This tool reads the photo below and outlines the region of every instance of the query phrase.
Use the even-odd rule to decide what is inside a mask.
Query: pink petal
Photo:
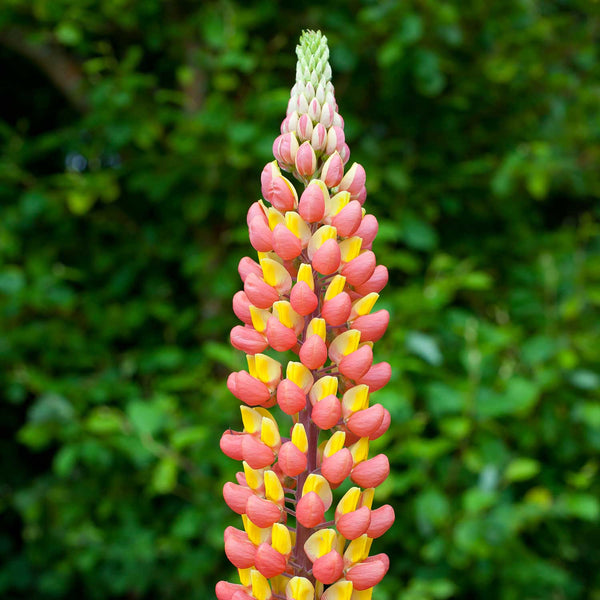
[[[339,246],[335,239],[328,239],[317,249],[313,256],[312,260],[313,268],[321,274],[326,275],[332,274],[339,269],[341,258],[341,254]]]
[[[308,368],[314,370],[322,367],[327,359],[327,348],[326,344],[320,336],[315,333],[308,338],[300,348],[299,353],[300,361]]]
[[[255,564],[256,568],[264,577],[269,578],[279,575],[285,571],[287,567],[287,561],[285,557],[267,543],[263,543],[259,545],[256,553]]]
[[[275,523],[279,522],[282,515],[280,507],[273,502],[270,501],[252,494],[248,498],[245,512],[253,523],[258,527],[263,528],[270,527]]]
[[[323,305],[321,315],[325,320],[328,325],[335,326],[340,326],[346,323],[349,317],[351,309],[351,300],[349,295],[345,292],[342,292],[331,299],[324,302]]]
[[[386,554],[379,554],[374,556],[369,557],[364,561],[350,568],[346,573],[346,578],[352,582],[354,589],[360,591],[368,589],[378,584],[387,572],[389,565],[389,560]]]
[[[381,424],[385,414],[385,410],[381,404],[376,404],[363,410],[360,410],[351,415],[347,421],[347,426],[352,432],[360,437],[370,437],[377,431]]]
[[[389,381],[391,377],[391,366],[386,362],[382,362],[373,365],[361,379],[356,383],[362,383],[369,386],[369,391],[373,392],[378,390],[385,386]]]
[[[256,307],[265,309],[271,307],[273,303],[279,300],[279,293],[273,287],[269,285],[256,275],[254,273],[250,273],[247,277],[244,283],[244,291],[250,302]]]
[[[387,432],[391,423],[391,416],[388,410],[384,408],[384,415],[381,423],[377,430],[374,432],[369,437],[370,440],[374,440],[377,439]]]
[[[337,425],[341,417],[341,404],[338,398],[333,395],[329,395],[317,402],[312,409],[311,418],[316,425],[321,429],[325,430],[330,429]]]
[[[344,265],[341,271],[341,274],[346,277],[346,282],[350,285],[355,286],[359,286],[367,282],[372,276],[375,270],[376,264],[376,258],[373,252],[369,250],[363,252],[358,256]]]
[[[249,497],[254,496],[253,491],[249,488],[230,482],[226,482],[223,488],[223,496],[226,503],[233,511],[240,515],[246,513],[246,505]]]
[[[305,281],[298,281],[292,288],[290,296],[290,302],[294,311],[303,316],[311,314],[318,307],[318,299],[316,295]]]
[[[251,435],[247,435],[243,437],[242,445],[243,457],[250,467],[254,469],[260,469],[269,466],[274,462],[275,458],[273,450],[257,438]]]
[[[299,256],[302,250],[302,245],[301,240],[294,235],[284,224],[279,223],[273,231],[272,237],[273,249],[283,260],[291,260]]]
[[[276,316],[272,315],[267,321],[266,334],[269,345],[274,349],[281,352],[292,349],[297,344],[297,336],[293,329],[288,328],[279,321]]]
[[[366,214],[363,218],[358,228],[353,234],[362,238],[363,242],[363,247],[373,242],[377,234],[378,230],[378,222],[375,216],[371,214]]]
[[[342,577],[344,564],[342,556],[335,550],[331,550],[331,551],[315,560],[313,564],[312,573],[316,580],[326,585],[333,583]]]
[[[372,292],[379,292],[384,288],[388,281],[388,269],[383,265],[377,265],[374,270],[373,273],[367,281],[360,285],[355,287],[355,291],[362,296]]]
[[[339,185],[339,190],[343,190],[348,191],[352,195],[358,194],[365,184],[366,178],[366,174],[364,168],[360,164],[355,162],[344,176]]]
[[[387,477],[390,471],[389,460],[385,454],[380,454],[370,459],[362,462],[352,469],[351,477],[352,481],[363,488],[374,488],[381,484]]]
[[[331,223],[337,230],[338,235],[341,237],[349,237],[353,235],[361,223],[362,217],[362,212],[360,203],[354,200],[352,200],[336,215],[332,219]]]
[[[383,309],[374,313],[361,316],[352,321],[352,328],[361,332],[361,341],[369,341],[376,342],[382,337],[386,330],[389,323],[390,316],[388,311]]]
[[[334,152],[323,165],[320,177],[324,181],[328,188],[332,188],[338,186],[344,174],[344,164],[338,152]]]
[[[220,444],[220,449],[226,456],[239,461],[243,460],[242,442],[245,435],[237,432],[225,431],[221,437]]]
[[[262,352],[264,350],[268,347],[268,343],[264,336],[251,327],[249,326],[236,326],[231,330],[230,338],[231,344],[237,349],[251,355]]]
[[[225,543],[225,552],[230,562],[237,568],[248,568],[254,566],[256,552],[256,548],[253,543],[249,540],[247,534],[230,526],[225,531],[224,537]]]
[[[352,470],[353,462],[352,454],[348,448],[343,448],[328,457],[324,457],[321,467],[321,473],[334,488],[345,480]]]
[[[301,217],[308,223],[312,223],[320,221],[323,218],[325,210],[325,202],[323,190],[321,188],[318,184],[311,182],[306,188],[299,199],[298,211]]]
[[[354,540],[367,532],[371,519],[371,512],[368,507],[363,506],[358,509],[342,515],[336,519],[336,529],[348,540]]]
[[[240,372],[230,374],[227,383],[228,389],[240,400],[250,406],[256,406],[265,404],[270,398],[270,391],[266,385],[257,379],[253,377],[246,371],[238,371]]]
[[[344,376],[357,382],[365,375],[372,365],[373,357],[372,348],[368,345],[363,345],[355,351],[343,357],[339,364],[339,370]]]
[[[247,296],[244,291],[238,291],[233,297],[232,302],[234,314],[243,322],[249,325],[252,325],[252,320],[249,307],[250,306],[250,302]]]
[[[307,456],[299,450],[291,441],[283,443],[278,454],[278,464],[284,474],[290,477],[294,477],[305,471],[307,464]]]
[[[371,512],[371,517],[369,526],[366,532],[369,538],[377,538],[384,534],[392,525],[395,519],[395,515],[393,507],[389,505],[384,505],[377,509],[372,511]]]
[[[303,496],[298,502],[296,508],[296,516],[298,521],[305,527],[310,528],[315,527],[324,521],[325,506],[322,500],[316,492],[312,491]]]
[[[292,381],[288,379],[283,379],[279,384],[277,388],[277,402],[282,411],[289,415],[292,415],[304,409],[306,405],[306,396],[300,387]]]
[[[267,252],[272,250],[272,233],[269,227],[260,216],[255,216],[249,224],[249,236],[251,245],[259,252]]]

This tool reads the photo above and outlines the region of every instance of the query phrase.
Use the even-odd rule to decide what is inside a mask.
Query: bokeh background
[[[393,427],[375,446],[389,455],[394,469],[377,498],[396,507],[397,523],[374,547],[392,554],[392,569],[377,591],[376,600],[493,599],[503,600],[600,599],[600,4],[592,0],[363,0],[316,2],[149,0],[3,0],[0,10],[1,118],[0,213],[0,597],[8,599],[211,599],[216,580],[234,576],[222,550],[222,529],[239,521],[221,500],[221,487],[237,466],[218,451],[220,432],[240,425],[238,402],[225,389],[226,374],[243,367],[243,355],[228,346],[228,331],[236,323],[229,300],[240,287],[236,262],[250,251],[244,212],[260,195],[259,175],[270,154],[294,79],[296,42],[303,28],[322,29],[329,39],[336,92],[353,158],[368,170],[368,208],[381,222],[375,250],[390,271],[390,282],[377,305],[392,312],[392,323],[375,356],[394,365],[393,382],[376,396],[393,414]]]

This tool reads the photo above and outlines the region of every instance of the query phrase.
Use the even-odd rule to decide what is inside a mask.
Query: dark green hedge
[[[527,600],[600,599],[600,118],[600,4],[587,0],[433,0],[324,2],[104,0],[9,0],[0,9],[0,57],[3,83],[0,143],[0,597],[14,599],[211,598],[215,580],[233,575],[222,551],[222,530],[236,520],[222,502],[220,489],[236,467],[217,450],[221,430],[239,424],[238,402],[224,388],[229,370],[242,368],[242,356],[228,346],[231,296],[240,286],[235,265],[249,251],[244,212],[260,193],[259,176],[284,113],[294,74],[296,40],[303,28],[321,28],[329,38],[337,97],[354,159],[366,165],[370,208],[381,222],[376,251],[392,278],[379,303],[392,312],[392,324],[376,355],[394,366],[393,382],[376,396],[393,414],[393,427],[376,447],[389,454],[394,470],[377,499],[396,506],[397,524],[375,547],[392,555],[392,569],[376,593],[377,600],[470,599]]]

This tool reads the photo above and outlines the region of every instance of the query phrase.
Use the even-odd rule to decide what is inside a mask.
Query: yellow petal
[[[369,439],[366,437],[360,439],[349,447],[351,453],[353,458],[354,465],[355,465],[368,459],[369,443]]]
[[[277,503],[284,499],[284,491],[280,481],[276,474],[272,470],[268,470],[264,472],[265,495],[267,499]]]
[[[337,230],[335,227],[328,225],[323,225],[312,235],[308,244],[307,252],[310,259],[312,260],[313,255],[316,250],[319,249],[324,242],[330,239],[337,239]]]
[[[271,448],[277,447],[281,444],[281,440],[278,426],[272,419],[262,418],[261,425],[261,432],[260,437],[261,441]]]
[[[263,272],[263,278],[266,283],[274,287],[281,293],[287,293],[291,287],[291,276],[285,267],[279,262],[270,258],[264,258],[259,261]]]
[[[326,342],[326,323],[324,319],[314,317],[316,318],[311,319],[307,328],[306,336],[307,340],[311,335],[317,334]]]
[[[251,408],[247,406],[242,405],[240,408],[244,429],[248,433],[253,434],[260,431],[262,421],[263,417],[258,412]]]
[[[333,298],[343,291],[345,286],[346,280],[344,276],[337,274],[332,280],[329,284],[324,297],[325,300],[329,300]]]
[[[344,554],[344,559],[353,564],[363,561],[368,556],[372,540],[365,534],[356,539],[351,541]]]
[[[313,490],[322,500],[325,506],[326,511],[331,505],[333,497],[328,481],[321,475],[312,473],[308,475],[302,490],[302,497]]]
[[[314,562],[318,558],[330,552],[335,541],[336,537],[336,533],[334,529],[327,528],[325,529],[321,529],[315,532],[309,537],[304,545],[305,554]]]
[[[332,217],[339,213],[349,202],[351,197],[350,193],[347,191],[341,191],[329,198],[325,198],[325,216]]]
[[[334,395],[337,393],[338,383],[337,377],[325,376],[315,382],[310,391],[310,399],[313,404],[329,395]]]
[[[353,584],[349,581],[342,580],[335,583],[327,589],[323,595],[321,596],[321,600],[350,600],[353,589]]]
[[[283,325],[292,329],[296,327],[305,320],[297,313],[293,309],[289,301],[277,301],[273,303],[273,313]]]
[[[344,495],[340,500],[337,506],[336,510],[336,514],[345,514],[356,510],[361,493],[360,487],[351,487]]]
[[[251,489],[257,490],[262,487],[263,483],[263,474],[262,470],[257,470],[252,468],[248,465],[246,461],[243,461],[243,466],[246,482]]]
[[[369,387],[364,384],[359,384],[346,391],[342,399],[342,406],[345,414],[352,413],[368,408],[369,404]]]
[[[270,527],[264,529],[257,526],[247,517],[247,515],[243,514],[242,519],[244,526],[244,528],[251,542],[257,546],[262,543],[268,541],[271,531]]]
[[[360,502],[360,506],[365,506],[370,509],[372,508],[372,503],[373,503],[375,488],[366,488],[362,493]]]
[[[253,375],[264,383],[268,384],[280,378],[281,374],[281,364],[276,360],[264,354],[254,354],[256,375]]]
[[[354,590],[351,595],[350,600],[371,600],[373,592],[373,587],[363,590]]]
[[[312,269],[310,265],[311,264],[303,263],[298,267],[297,281],[304,281],[310,288],[310,289],[314,291],[314,279]]]
[[[308,448],[308,441],[306,432],[304,426],[300,423],[296,423],[292,429],[291,440],[294,445],[302,452],[305,453]]]
[[[355,351],[358,347],[360,340],[360,331],[351,329],[337,336],[331,343],[329,349],[329,353],[330,357],[345,356]]]
[[[286,373],[286,378],[292,381],[306,393],[307,393],[313,384],[314,379],[310,370],[300,362],[290,361],[287,366]]]
[[[268,581],[258,570],[252,569],[251,571],[252,593],[256,600],[268,600],[272,597],[272,593]]]
[[[307,578],[296,576],[290,579],[286,587],[286,597],[290,600],[314,600],[315,589],[312,583]]]
[[[286,526],[280,523],[275,523],[272,527],[272,539],[271,544],[273,548],[285,556],[290,553],[292,548],[290,533]]]
[[[267,214],[269,227],[272,231],[278,224],[285,224],[285,218],[283,214],[273,207],[267,208],[268,212]]]
[[[358,236],[354,236],[339,243],[341,254],[341,260],[346,263],[355,258],[359,255],[362,245],[362,239]]]
[[[249,587],[251,584],[251,568],[239,569],[238,567],[238,573],[240,581],[240,583],[246,587]]]
[[[340,450],[344,447],[345,437],[345,432],[341,431],[336,431],[326,443],[323,453],[325,458],[331,456]]]
[[[358,316],[362,316],[370,313],[378,298],[379,298],[379,294],[375,292],[371,292],[365,296],[355,301],[352,305],[352,312]]]
[[[311,232],[309,227],[302,217],[296,211],[288,211],[285,215],[285,225],[293,234],[305,243],[308,241],[311,236]]]
[[[268,319],[271,315],[270,311],[266,309],[261,309],[251,305],[249,307],[253,327],[260,333],[264,332],[266,329]]]

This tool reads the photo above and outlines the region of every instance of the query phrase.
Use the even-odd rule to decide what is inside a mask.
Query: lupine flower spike
[[[231,344],[246,353],[248,369],[230,374],[227,387],[241,402],[242,431],[226,430],[220,441],[224,454],[243,463],[236,482],[226,482],[222,493],[228,506],[242,517],[243,528],[228,527],[225,533],[225,553],[239,573],[239,583],[220,581],[215,588],[218,600],[368,600],[388,569],[390,559],[384,554],[370,555],[372,541],[386,532],[395,520],[392,506],[373,507],[374,491],[389,475],[389,461],[383,453],[369,458],[369,442],[383,435],[390,425],[390,413],[380,404],[371,402],[371,395],[388,383],[392,370],[387,362],[374,363],[373,344],[383,336],[390,318],[386,310],[373,310],[388,277],[386,266],[378,265],[371,246],[378,230],[377,219],[362,208],[367,195],[364,168],[356,162],[348,166],[350,152],[344,137],[344,123],[335,100],[326,38],[319,32],[306,31],[300,39],[296,78],[280,133],[273,145],[274,160],[264,167],[261,177],[262,199],[249,206],[247,220],[251,244],[257,252],[257,260],[245,256],[238,265],[244,288],[233,297],[233,310],[242,323],[231,331]],[[292,421],[285,431],[268,409],[277,405]],[[284,368],[269,349],[294,355]],[[349,478],[351,482],[344,494],[334,500],[334,490]]]

